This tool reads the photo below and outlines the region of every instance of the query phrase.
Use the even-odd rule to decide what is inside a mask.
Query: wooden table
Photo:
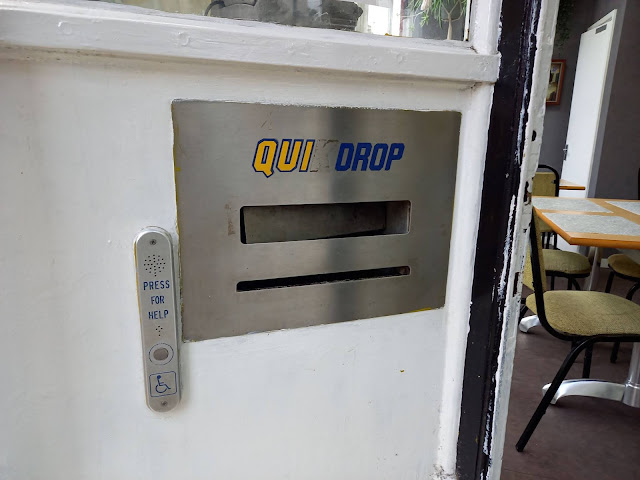
[[[554,197],[533,197],[533,205],[540,218],[546,223],[568,243],[572,245],[606,248],[616,248],[623,251],[640,264],[640,201],[634,200],[589,199]],[[597,277],[597,269],[599,262],[594,261],[594,268],[592,278]]]
[[[602,248],[615,248],[621,250],[640,264],[640,201],[551,197],[533,197],[533,206],[539,217],[544,221],[569,244],[597,247],[591,276],[589,280],[589,291],[595,287]],[[634,407],[640,407],[640,343],[635,343],[633,349],[627,381],[624,385],[590,379],[568,380],[563,382],[552,403],[565,396],[578,395],[617,400]],[[546,392],[548,385],[542,389]]]
[[[588,199],[557,197],[533,197],[533,205],[540,217],[571,245],[579,245],[617,248],[640,249],[640,200],[632,200]]]
[[[560,179],[560,183],[559,188],[561,190],[573,190],[582,191],[586,190],[586,187],[582,185],[577,184],[564,179]]]

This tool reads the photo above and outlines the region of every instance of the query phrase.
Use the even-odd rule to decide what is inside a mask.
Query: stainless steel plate
[[[183,302],[183,333],[185,340],[199,340],[277,329],[307,326],[402,313],[419,309],[443,307],[445,298],[461,114],[457,112],[427,112],[288,106],[176,100],[173,105],[177,199]]]

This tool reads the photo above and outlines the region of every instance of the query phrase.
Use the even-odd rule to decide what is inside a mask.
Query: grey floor
[[[563,398],[556,406],[550,406],[523,453],[515,451],[515,444],[541,398],[541,386],[550,382],[570,349],[570,345],[551,336],[541,327],[536,327],[527,334],[518,333],[501,478],[505,480],[531,480],[538,479],[569,480],[640,479],[640,410],[613,401],[575,397]],[[594,348],[591,377],[617,382],[625,381],[630,359],[631,344],[622,344],[617,364],[609,363],[610,344],[599,344]],[[632,283],[621,279],[615,279],[613,293],[624,296]],[[580,378],[582,369],[582,358],[580,356],[567,378]],[[609,270],[602,270],[598,290],[603,292]],[[566,280],[559,280],[555,288],[566,288]],[[634,301],[640,304],[640,292],[635,295]]]

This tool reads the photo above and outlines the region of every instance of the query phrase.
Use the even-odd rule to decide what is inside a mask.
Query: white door
[[[501,1],[474,1],[470,42],[436,42],[171,14],[95,2],[41,2],[0,0],[0,158],[4,159],[0,185],[0,319],[0,358],[5,366],[0,403],[0,479],[225,479],[361,480],[456,478],[456,460],[476,245],[491,105],[500,59],[497,52]],[[172,238],[177,267],[182,236],[176,199],[172,105],[175,100],[429,112],[460,112],[453,214],[438,220],[443,229],[451,226],[445,290],[439,307],[374,318],[184,342],[179,345],[181,402],[167,413],[147,409],[140,325],[133,240],[145,226],[163,227]],[[513,291],[514,270],[494,278],[500,292]],[[247,158],[231,155],[224,161],[243,162],[245,175],[258,175]],[[222,234],[238,234],[236,211]],[[205,137],[212,131],[199,122],[189,128]],[[310,315],[300,308],[286,312],[289,320]],[[479,448],[488,449],[493,439],[482,436]],[[504,405],[493,420],[504,425]],[[500,440],[491,456],[499,466]],[[427,241],[417,255],[432,254]],[[426,149],[418,159],[440,154]],[[244,134],[240,127],[229,139],[236,140]],[[421,178],[407,180],[419,189]],[[475,446],[478,434],[467,435]],[[163,390],[177,385],[162,382]]]
[[[587,187],[586,191],[573,191],[561,190],[559,195],[569,197],[586,197],[594,194],[588,190],[592,174],[598,174],[592,170],[595,148],[606,80],[616,15],[616,9],[590,27],[581,37],[565,150],[565,158],[562,169],[562,178]]]

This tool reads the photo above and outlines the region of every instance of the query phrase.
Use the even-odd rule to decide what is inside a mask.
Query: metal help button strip
[[[146,398],[149,408],[158,412],[166,412],[174,408],[180,401],[180,390],[177,319],[175,293],[175,280],[172,245],[170,236],[165,230],[155,227],[148,227],[135,238],[135,252],[142,345]]]

